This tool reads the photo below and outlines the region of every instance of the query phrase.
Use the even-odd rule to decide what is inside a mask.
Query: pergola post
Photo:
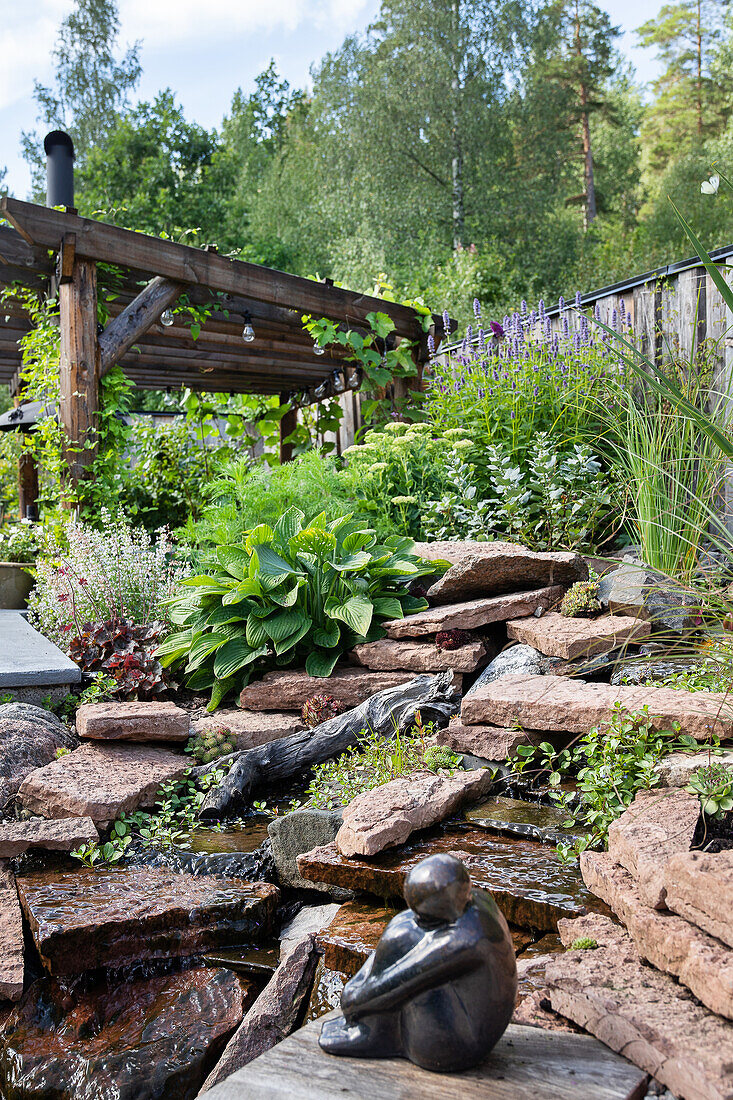
[[[29,451],[22,451],[18,458],[19,515],[21,520],[37,518],[37,504],[39,493],[39,478],[38,467],[34,455]]]
[[[282,465],[293,460],[293,444],[285,442],[286,438],[297,428],[297,411],[292,405],[279,422],[280,454],[280,461]],[[288,404],[288,399],[286,394],[280,394],[280,405]]]
[[[68,281],[62,281],[59,287],[60,336],[60,421],[66,437],[65,456],[68,467],[69,488],[73,491],[95,456],[95,437],[99,406],[100,352],[97,331],[97,292],[96,263],[75,258]],[[64,506],[73,507],[73,501],[66,501]]]

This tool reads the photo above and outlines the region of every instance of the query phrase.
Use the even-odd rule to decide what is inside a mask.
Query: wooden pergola
[[[215,393],[277,394],[290,408],[281,421],[281,459],[287,462],[292,451],[284,441],[295,427],[296,415],[292,394],[307,395],[309,404],[335,393],[345,364],[341,347],[327,347],[325,355],[315,355],[313,341],[303,327],[303,315],[326,318],[345,327],[366,331],[369,312],[389,313],[396,327],[392,338],[416,341],[417,386],[428,356],[427,336],[417,312],[409,307],[264,267],[224,257],[211,248],[200,249],[121,228],[64,211],[6,197],[0,200],[0,214],[11,226],[0,226],[0,287],[16,284],[58,294],[60,321],[60,420],[69,441],[67,458],[71,480],[80,479],[94,452],[83,444],[93,438],[99,403],[99,381],[117,363],[140,389],[188,388]],[[0,312],[0,378],[17,398],[22,394],[20,339],[32,324],[21,305],[10,302]],[[184,293],[190,303],[212,310],[197,339],[174,312],[171,326],[161,324],[161,314],[173,306]],[[106,303],[111,317],[104,329],[97,324],[98,267],[101,263],[115,268],[115,297]],[[431,333],[437,346],[443,335],[443,319],[433,315]],[[247,321],[255,328],[255,340],[246,344],[241,335]]]

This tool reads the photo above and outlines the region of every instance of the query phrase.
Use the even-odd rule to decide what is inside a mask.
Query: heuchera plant
[[[177,686],[170,680],[155,653],[167,629],[161,622],[139,625],[124,619],[115,618],[100,624],[85,623],[80,633],[72,639],[68,649],[69,655],[87,674],[104,676],[107,685],[105,694],[129,700],[148,700],[159,697]]]

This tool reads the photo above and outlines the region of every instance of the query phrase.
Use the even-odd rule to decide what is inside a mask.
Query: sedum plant
[[[560,610],[561,615],[570,618],[590,616],[601,612],[601,605],[599,601],[599,583],[597,579],[577,582],[567,591],[561,603]]]
[[[341,655],[357,644],[385,636],[380,623],[427,607],[426,600],[410,595],[408,587],[415,579],[435,573],[439,568],[412,555],[412,540],[392,535],[381,544],[372,530],[364,529],[349,516],[327,522],[323,513],[304,527],[304,514],[294,507],[285,511],[273,528],[264,523],[250,531],[243,545],[222,545],[217,550],[218,568],[208,574],[183,579],[184,591],[171,601],[173,620],[183,629],[169,637],[157,651],[163,665],[184,665],[188,687],[194,690],[212,689],[209,710],[214,710],[229,692],[241,689],[252,676],[273,668],[304,664],[309,675],[328,678]]]

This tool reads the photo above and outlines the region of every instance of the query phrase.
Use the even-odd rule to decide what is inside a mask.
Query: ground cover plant
[[[35,525],[27,523],[5,523],[0,528],[0,561],[27,564],[33,563],[40,550],[41,536],[39,530]]]
[[[217,550],[217,568],[210,573],[183,579],[181,593],[170,601],[172,619],[182,629],[171,635],[157,651],[162,663],[184,668],[187,686],[196,691],[212,689],[209,709],[215,709],[226,695],[243,687],[252,676],[275,667],[282,668],[304,663],[309,676],[329,677],[340,657],[358,643],[384,636],[381,622],[428,607],[424,599],[410,595],[409,584],[437,572],[438,566],[415,557],[411,540],[394,535],[379,543],[373,530],[365,529],[349,516],[328,522],[324,514],[306,524],[304,514],[297,508],[288,508],[273,527],[263,523],[250,531],[242,545],[221,545]]]

